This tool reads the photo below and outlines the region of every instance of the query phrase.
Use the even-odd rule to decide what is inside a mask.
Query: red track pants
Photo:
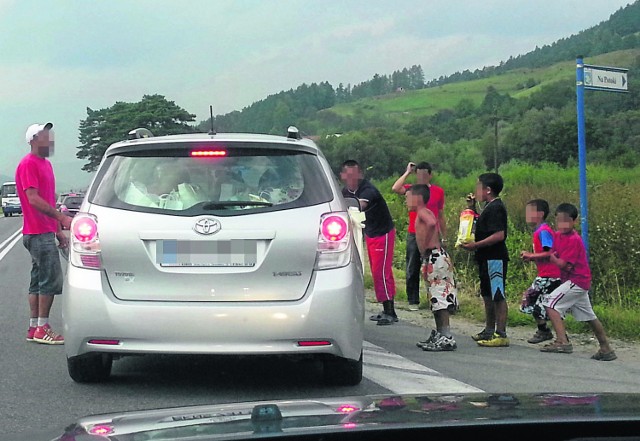
[[[395,228],[384,235],[376,237],[366,237],[366,244],[377,302],[381,302],[391,300],[395,297],[396,291],[395,283],[392,268],[395,238]]]

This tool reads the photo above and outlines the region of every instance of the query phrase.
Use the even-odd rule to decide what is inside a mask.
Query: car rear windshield
[[[83,197],[79,196],[74,196],[72,197],[67,197],[63,200],[62,204],[64,205],[68,208],[79,208],[82,203],[83,199]]]
[[[278,149],[275,144],[273,149],[257,148],[209,148],[199,151],[204,152],[202,156],[192,156],[195,150],[185,148],[130,152],[109,157],[101,167],[89,196],[89,202],[99,205],[128,210],[190,216],[214,213],[221,216],[295,208],[314,205],[332,200],[333,196],[325,174],[316,156],[305,152]]]

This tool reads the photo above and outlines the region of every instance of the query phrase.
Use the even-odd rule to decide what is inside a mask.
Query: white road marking
[[[445,376],[434,370],[405,358],[366,341],[363,350],[363,373],[364,377],[397,394],[436,393],[459,393],[482,392],[484,391],[454,379]]]
[[[6,255],[15,245],[22,237],[21,232],[21,228],[14,233],[10,237],[0,244],[0,250],[2,250],[0,253],[0,260],[2,260]],[[12,242],[8,246],[6,244]]]

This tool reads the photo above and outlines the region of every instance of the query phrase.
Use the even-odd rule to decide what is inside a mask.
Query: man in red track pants
[[[355,160],[348,160],[343,163],[341,171],[341,178],[345,186],[342,191],[344,198],[355,198],[359,200],[361,209],[366,215],[364,231],[376,298],[383,306],[383,312],[369,317],[380,325],[390,325],[398,320],[394,307],[394,299],[396,292],[392,268],[395,239],[395,230],[394,223],[385,200],[376,187],[364,178],[360,165]]]

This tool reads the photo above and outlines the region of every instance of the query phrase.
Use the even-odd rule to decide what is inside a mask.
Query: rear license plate
[[[197,241],[163,240],[156,241],[156,249],[157,263],[164,267],[252,267],[256,265],[257,255],[257,244],[255,240],[243,240],[239,239],[224,241]]]

